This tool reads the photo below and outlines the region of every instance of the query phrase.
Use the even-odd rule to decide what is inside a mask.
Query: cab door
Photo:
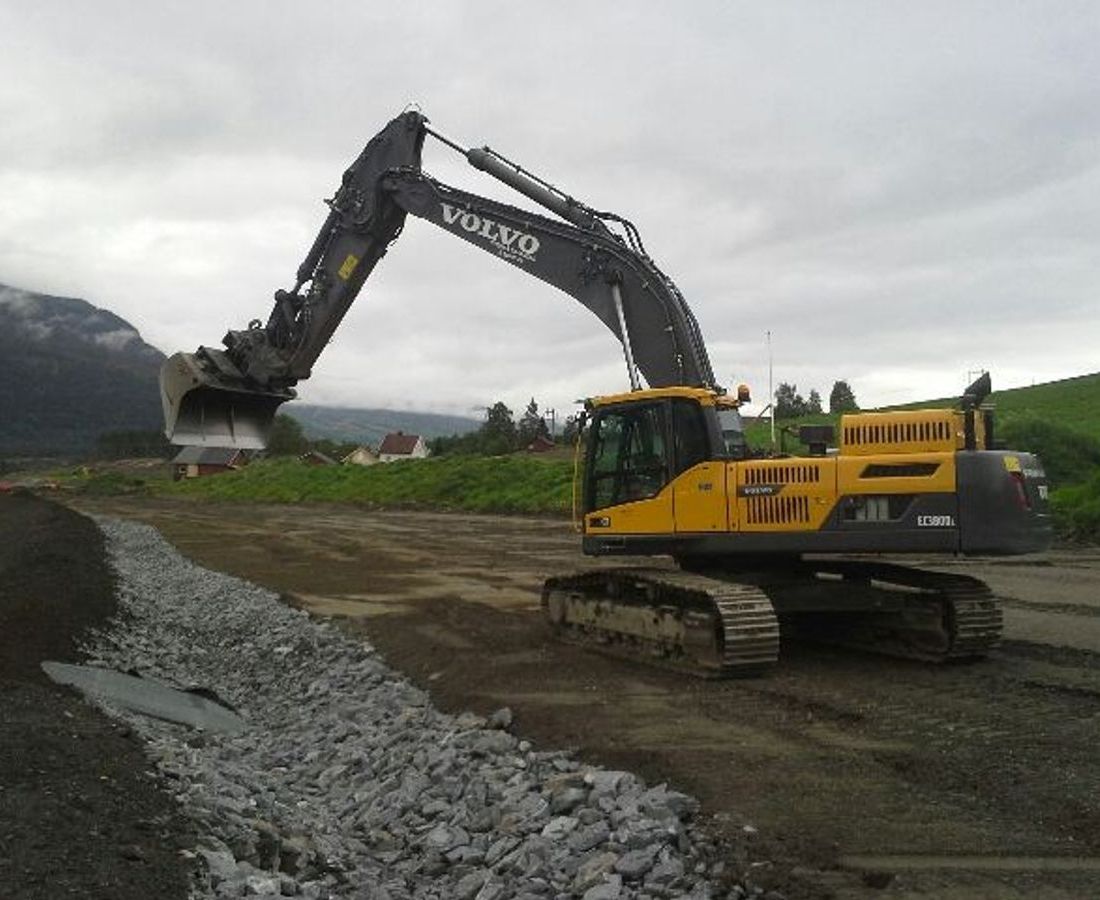
[[[717,461],[707,461],[689,469],[676,479],[673,486],[675,532],[714,532],[726,530],[727,502],[725,483],[726,463]]]
[[[713,455],[703,411],[698,403],[688,399],[674,398],[671,403],[675,479],[672,483],[674,515],[674,530],[678,533],[725,531],[727,518],[726,462],[709,458]]]
[[[587,474],[585,532],[589,534],[670,534],[673,527],[673,496],[669,486],[671,475],[671,450],[668,439],[667,407],[662,401],[632,403],[602,410],[592,427],[592,447]]]

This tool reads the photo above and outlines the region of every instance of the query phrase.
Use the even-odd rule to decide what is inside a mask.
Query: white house
[[[428,449],[422,437],[418,435],[407,435],[399,431],[386,435],[380,445],[378,453],[379,461],[383,463],[409,459],[424,458],[428,456]]]

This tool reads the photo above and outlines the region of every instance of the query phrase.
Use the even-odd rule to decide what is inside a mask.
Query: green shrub
[[[1100,472],[1096,472],[1083,484],[1059,489],[1052,494],[1051,503],[1057,530],[1061,536],[1073,540],[1095,543],[1100,541]]]
[[[1092,436],[1053,421],[1038,418],[1032,414],[1008,419],[1001,425],[998,440],[1003,442],[1008,448],[1037,453],[1041,458],[1050,483],[1057,488],[1086,481],[1100,469],[1100,440]]]

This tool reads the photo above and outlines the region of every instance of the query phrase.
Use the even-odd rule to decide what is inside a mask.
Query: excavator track
[[[558,638],[607,653],[706,677],[757,673],[778,661],[780,622],[785,636],[892,656],[937,663],[984,657],[1000,640],[1003,618],[1000,603],[985,583],[970,576],[926,571],[893,564],[846,561],[808,561],[776,571],[733,572],[709,569],[694,572],[624,567],[549,578],[541,594],[544,613]]]
[[[801,622],[796,621],[799,635],[816,640],[894,656],[937,662],[984,657],[1000,640],[1004,615],[999,601],[983,581],[969,576],[925,571],[892,564],[840,561],[814,564],[814,574],[823,590],[822,605],[828,605],[828,594],[862,588],[873,597],[872,608],[844,613],[812,612]],[[783,588],[768,591],[780,612],[784,611]]]
[[[779,650],[779,624],[768,596],[755,585],[732,583],[690,573],[641,568],[617,568],[550,578],[545,582],[542,595],[543,610],[552,628],[561,639],[617,655],[706,677],[720,677],[743,673],[756,673],[776,662]]]

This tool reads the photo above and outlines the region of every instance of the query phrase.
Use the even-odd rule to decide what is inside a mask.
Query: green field
[[[294,459],[259,460],[240,471],[161,485],[154,489],[159,493],[210,499],[285,502],[327,501],[345,502],[399,508],[415,508],[480,512],[566,515],[571,511],[572,463],[561,459],[545,460],[524,453],[500,457],[476,457],[466,456],[408,461],[370,466],[308,466]]]
[[[1100,441],[1100,372],[1087,375],[1025,387],[993,392],[986,401],[994,407],[999,425],[1008,426],[1023,419],[1035,419],[1078,432]],[[927,400],[867,411],[882,411],[897,409],[942,408],[957,406],[960,397]],[[770,445],[770,426],[766,421],[755,425],[751,420],[747,423],[751,446],[766,446]],[[839,423],[839,415],[825,414],[777,422],[777,428],[788,426],[796,429],[799,423]]]
[[[993,392],[989,398],[996,410],[999,423],[1006,425],[1021,418],[1036,418],[1080,432],[1100,441],[1100,372],[1087,375],[1025,387]],[[899,408],[940,407],[958,403],[958,398],[948,398],[907,405]]]

